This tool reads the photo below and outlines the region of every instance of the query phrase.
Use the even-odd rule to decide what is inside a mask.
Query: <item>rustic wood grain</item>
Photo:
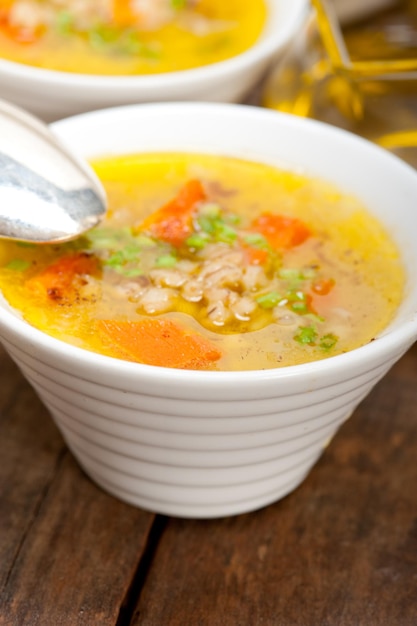
[[[415,346],[394,368],[343,427],[302,486],[285,499],[263,510],[238,517],[211,521],[170,520],[160,541],[135,611],[131,626],[192,626],[196,624],[211,626],[415,626],[417,622],[417,350]]]
[[[6,583],[22,539],[35,516],[44,487],[53,477],[56,461],[64,447],[61,438],[57,436],[56,431],[50,420],[38,419],[40,404],[12,362],[2,352],[0,363],[1,380],[0,429],[0,589]]]
[[[223,520],[199,521],[168,519],[146,513],[122,503],[101,491],[82,473],[65,446],[49,415],[8,357],[0,353],[0,504],[0,626],[195,626],[340,626],[415,626],[417,616],[417,345],[389,373],[341,430],[302,486],[284,500],[257,512]]]
[[[142,556],[145,551],[154,516],[124,504],[100,490],[83,474],[66,448],[58,431],[33,391],[24,381],[10,360],[2,354],[0,360],[2,383],[0,396],[0,626],[70,626],[75,625],[104,626],[117,624]]]

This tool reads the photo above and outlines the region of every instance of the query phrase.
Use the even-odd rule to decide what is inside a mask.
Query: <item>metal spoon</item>
[[[70,152],[43,122],[19,108],[0,99],[0,238],[37,243],[51,243],[67,241],[76,237],[95,226],[104,216],[107,205],[106,194],[100,182],[88,164]]]

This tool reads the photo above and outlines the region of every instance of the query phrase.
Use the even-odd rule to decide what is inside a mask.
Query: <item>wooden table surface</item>
[[[235,517],[206,521],[183,520],[156,515],[131,507],[104,493],[84,475],[67,449],[50,416],[8,356],[0,352],[0,624],[8,626],[111,626],[186,626],[190,625],[253,626],[336,626],[415,626],[417,622],[417,344],[402,358],[341,429],[304,483],[292,494],[265,509]]]

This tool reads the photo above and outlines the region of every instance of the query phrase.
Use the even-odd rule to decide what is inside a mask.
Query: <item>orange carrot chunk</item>
[[[201,182],[197,180],[190,180],[179,192],[177,197],[153,213],[140,224],[139,230],[147,230],[156,238],[167,242],[176,247],[180,247],[188,236],[190,236],[193,230],[192,225],[192,216],[197,204],[205,199],[205,193]]]
[[[261,265],[265,264],[268,259],[268,251],[263,249],[246,246],[244,248],[245,259],[249,265]]]
[[[323,279],[318,280],[313,283],[311,288],[314,293],[318,295],[328,295],[335,285],[335,281],[332,279]]]
[[[301,244],[309,237],[311,233],[309,229],[301,220],[287,216],[277,215],[268,213],[264,213],[251,223],[253,230],[262,234],[273,248],[290,248]]]
[[[116,25],[124,27],[131,25],[135,22],[135,14],[132,8],[130,0],[113,0],[112,6],[113,12],[113,21]]]
[[[151,365],[183,369],[206,369],[221,357],[221,352],[205,338],[195,333],[188,332],[172,321],[165,319],[156,319],[152,318],[135,321],[111,320],[96,320],[95,327],[101,341],[106,345],[111,347],[112,356],[127,360]]]
[[[93,256],[82,252],[68,255],[60,258],[42,271],[27,280],[26,285],[30,290],[40,296],[46,296],[52,300],[60,302],[66,302],[75,297],[77,289],[83,282],[81,278],[83,275],[94,274],[98,268],[97,260]]]
[[[10,10],[13,3],[7,0],[1,0],[0,15],[0,29],[4,35],[17,42],[23,44],[31,44],[37,41],[44,33],[45,28],[41,25],[36,25],[32,27],[14,25],[10,21]]]

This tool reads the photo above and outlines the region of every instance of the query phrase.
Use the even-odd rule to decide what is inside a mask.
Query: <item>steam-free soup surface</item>
[[[254,44],[262,34],[268,10],[263,0],[78,0],[4,0],[0,5],[0,57],[17,62],[47,69],[86,74],[115,75],[150,74],[188,69],[221,61],[239,54]]]
[[[110,356],[153,365],[190,369],[241,370],[274,368],[322,359],[354,349],[369,342],[390,322],[403,295],[404,273],[399,253],[386,231],[356,199],[322,181],[261,164],[223,157],[189,154],[144,154],[99,160],[93,164],[106,189],[111,204],[105,223],[78,240],[67,244],[42,247],[6,242],[0,244],[0,286],[7,300],[34,326],[64,341]]]

